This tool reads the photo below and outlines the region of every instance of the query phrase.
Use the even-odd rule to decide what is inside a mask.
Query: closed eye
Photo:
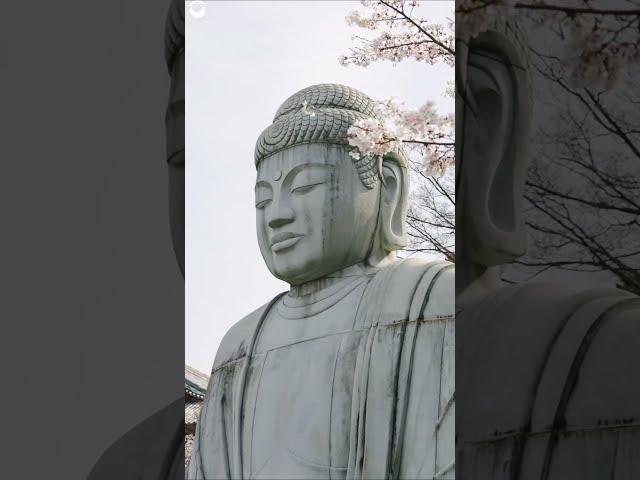
[[[271,199],[266,199],[257,203],[256,202],[255,208],[258,209],[264,209],[271,201]]]
[[[311,184],[303,185],[296,187],[291,190],[292,193],[298,194],[302,194],[308,192],[317,186],[326,183],[323,181],[314,183]]]

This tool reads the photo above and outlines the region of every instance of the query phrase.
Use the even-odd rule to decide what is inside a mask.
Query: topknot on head
[[[336,84],[320,84],[305,88],[294,94],[284,101],[276,113],[274,118],[274,122],[286,115],[300,109],[303,104],[312,109],[335,109],[346,110],[360,113],[366,116],[375,116],[375,102],[365,94],[356,89],[344,85]]]

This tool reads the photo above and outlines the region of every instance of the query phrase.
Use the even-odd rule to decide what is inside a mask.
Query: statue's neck
[[[337,304],[344,298],[372,278],[379,270],[395,260],[395,255],[389,255],[378,261],[373,262],[371,258],[366,261],[346,267],[322,278],[297,285],[292,285],[288,293],[277,307],[280,314],[289,319],[309,318]]]
[[[338,291],[343,286],[350,284],[355,278],[359,278],[375,272],[378,269],[366,265],[362,263],[359,263],[345,268],[320,279],[313,280],[299,285],[292,285],[288,294],[289,298],[295,298],[300,299],[314,297],[322,293],[330,291]]]
[[[354,277],[361,277],[370,275],[385,267],[396,260],[396,252],[391,252],[384,255],[369,257],[366,261],[349,266],[319,279],[296,285],[290,285],[290,290],[288,296],[294,298],[307,296],[336,286],[350,283]]]
[[[494,291],[501,287],[500,276],[500,266],[493,266],[495,267],[486,268],[480,273],[475,276],[469,276],[467,279],[468,283],[461,285],[461,287],[456,293],[456,304],[459,309],[465,308],[475,304]]]

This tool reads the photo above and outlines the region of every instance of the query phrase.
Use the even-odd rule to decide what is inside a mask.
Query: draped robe
[[[640,478],[640,383],[638,379],[640,324],[640,298],[628,292],[614,289],[592,289],[574,293],[563,284],[531,283],[504,287],[469,305],[457,307],[458,410],[456,467],[460,478],[489,478],[497,480],[595,480],[606,479],[623,480]]]
[[[286,328],[286,322],[277,323],[277,310],[283,303],[281,295],[241,320],[227,333],[216,355],[208,390],[201,413],[187,475],[189,479],[261,478],[260,465],[270,464],[269,454],[255,466],[254,458],[262,452],[282,452],[273,461],[287,471],[270,471],[270,477],[375,479],[392,478],[454,478],[454,268],[445,262],[429,263],[417,257],[398,261],[368,276],[328,310],[351,315],[351,320],[336,325],[340,341],[331,343],[329,333],[278,347],[277,358],[269,346],[269,327]],[[267,402],[269,388],[283,388],[283,399],[288,391],[301,391],[300,402],[309,402],[310,395],[303,395],[310,387],[309,378],[295,374],[295,366],[281,352],[293,352],[302,347],[311,349],[315,344],[319,350],[313,354],[318,364],[334,364],[332,377],[348,381],[325,383],[326,369],[317,368],[317,411],[309,412],[308,422],[293,410],[290,417],[281,412],[282,404]],[[254,431],[257,425],[269,423],[269,411],[282,422],[282,431],[299,432],[289,449],[311,454],[327,451],[327,461],[314,462],[278,446]],[[261,385],[261,380],[278,377],[279,369],[293,368],[290,381],[282,385]],[[268,357],[282,359],[283,364],[266,362]],[[328,338],[325,347],[317,342]]]

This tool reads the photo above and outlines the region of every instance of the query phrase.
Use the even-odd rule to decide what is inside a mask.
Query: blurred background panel
[[[109,0],[91,1],[8,3],[0,16],[0,68],[2,163],[4,170],[0,178],[2,292],[0,350],[5,401],[0,411],[7,441],[3,442],[3,478],[83,478],[107,446],[144,418],[184,395],[183,374],[184,291],[182,278],[173,252],[168,217],[165,113],[169,92],[169,78],[164,57],[164,31],[168,2]]]

